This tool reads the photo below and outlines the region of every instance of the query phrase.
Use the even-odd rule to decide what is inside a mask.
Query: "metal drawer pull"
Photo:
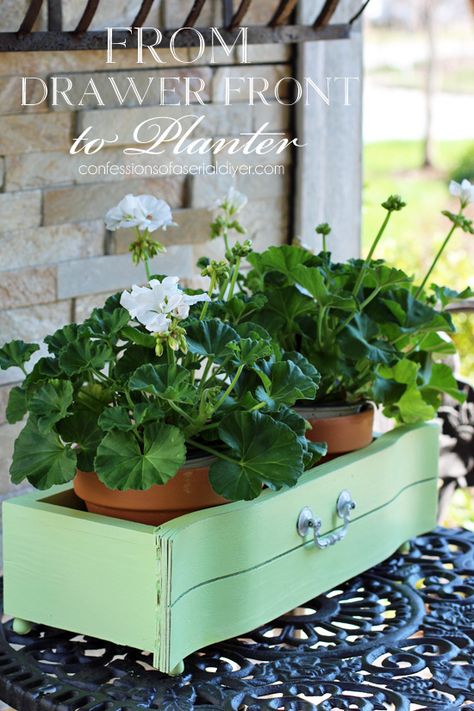
[[[320,549],[324,549],[335,544],[344,539],[348,531],[351,511],[355,509],[356,505],[352,499],[351,495],[347,490],[343,490],[338,497],[336,510],[339,518],[343,519],[344,524],[341,530],[336,533],[332,533],[325,536],[320,535],[320,531],[322,526],[322,520],[315,516],[311,508],[305,506],[300,512],[297,523],[297,530],[299,535],[303,538],[307,536],[309,529],[313,529],[314,541],[315,545]]]

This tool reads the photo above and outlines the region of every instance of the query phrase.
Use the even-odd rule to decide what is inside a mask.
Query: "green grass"
[[[418,64],[411,68],[407,69],[402,69],[395,67],[380,67],[371,73],[371,78],[377,83],[386,87],[416,89],[417,90],[424,90],[426,82],[426,69],[424,65]],[[467,61],[461,64],[457,61],[453,62],[444,63],[442,67],[438,69],[438,73],[436,79],[436,91],[451,93],[466,94],[472,93],[473,84],[472,73],[472,69]]]

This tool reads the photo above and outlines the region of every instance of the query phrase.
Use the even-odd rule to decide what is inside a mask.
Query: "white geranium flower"
[[[108,230],[115,231],[121,228],[135,227],[139,224],[140,216],[140,206],[137,197],[131,194],[128,194],[114,207],[109,210],[105,216],[105,223]]]
[[[166,230],[168,226],[173,226],[177,223],[173,223],[172,213],[169,205],[163,200],[150,195],[141,195],[137,198],[140,204],[140,208],[141,212],[138,227],[141,232],[147,229],[150,233],[160,229]]]
[[[170,207],[164,200],[156,198],[151,195],[140,195],[136,196],[128,194],[114,207],[108,211],[105,217],[105,222],[107,229],[113,231],[123,228],[137,227],[139,231],[143,232],[146,230],[151,233],[159,229],[166,230],[167,226],[175,225],[172,218],[172,213]]]
[[[163,334],[168,332],[172,319],[182,320],[188,317],[191,306],[200,302],[209,301],[210,297],[206,294],[192,295],[185,294],[179,287],[179,277],[165,277],[161,282],[155,279],[151,280],[149,286],[143,287],[134,285],[131,291],[124,291],[121,296],[120,302],[122,306],[128,310],[131,316],[142,324],[152,333]]]
[[[225,197],[217,200],[215,204],[215,208],[210,208],[211,210],[217,208],[227,210],[231,215],[235,215],[241,211],[248,203],[248,199],[246,195],[238,191],[232,186],[228,191]]]
[[[238,191],[232,186],[227,193],[226,201],[231,208],[234,214],[238,213],[248,204],[248,199],[246,195]]]
[[[455,181],[451,181],[449,188],[450,192],[454,197],[458,197],[463,205],[466,206],[474,202],[474,187],[469,180],[466,179],[461,182],[463,183],[458,183]]]

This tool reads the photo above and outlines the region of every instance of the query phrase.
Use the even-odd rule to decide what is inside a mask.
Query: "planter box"
[[[436,522],[437,497],[438,427],[431,425],[400,428],[382,436],[363,451],[346,455],[307,472],[295,488],[279,493],[266,491],[254,502],[239,502],[183,516],[157,528],[87,513],[71,489],[38,492],[4,502],[5,612],[11,616],[101,638],[154,653],[154,666],[167,673],[179,668],[182,659],[195,650],[224,639],[245,633],[382,561],[407,540],[432,528]],[[357,505],[351,514],[346,536],[335,545],[319,550],[310,529],[305,539],[296,529],[301,510],[309,506],[322,521],[321,534],[340,533],[344,524],[337,514],[337,501],[342,490],[348,490]]]

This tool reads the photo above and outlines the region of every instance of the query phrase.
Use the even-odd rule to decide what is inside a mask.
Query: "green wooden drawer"
[[[432,425],[400,428],[381,437],[363,451],[343,456],[307,472],[297,487],[281,493],[265,492],[256,501],[235,503],[185,516],[156,528],[86,513],[70,489],[36,493],[7,501],[4,505],[5,613],[20,618],[90,635],[153,652],[155,666],[169,673],[190,653],[206,645],[249,631],[370,567],[392,554],[405,540],[432,528],[436,523],[437,489],[438,428]],[[323,550],[316,547],[311,532],[303,539],[296,525],[302,508],[309,507],[322,520],[321,533],[341,532],[342,522],[336,511],[338,496],[347,489],[356,503],[345,539]]]

